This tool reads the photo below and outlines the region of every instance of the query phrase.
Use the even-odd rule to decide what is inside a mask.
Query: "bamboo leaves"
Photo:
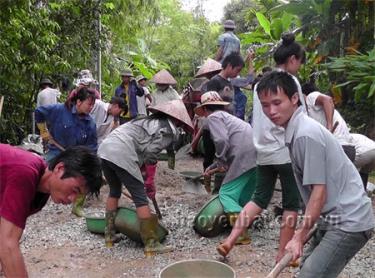
[[[337,87],[344,87],[352,84],[356,103],[360,101],[362,97],[373,98],[374,104],[375,102],[375,48],[366,54],[350,55],[338,58],[332,58],[332,62],[328,63],[327,66],[330,70],[344,75],[347,81],[337,85]]]

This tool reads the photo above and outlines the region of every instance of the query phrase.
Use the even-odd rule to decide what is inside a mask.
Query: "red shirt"
[[[0,217],[6,219],[22,229],[26,228],[25,227],[27,217],[34,213],[38,212],[46,203],[50,195],[36,191],[40,181],[40,180],[45,171],[47,165],[41,157],[33,153],[8,145],[0,144]]]

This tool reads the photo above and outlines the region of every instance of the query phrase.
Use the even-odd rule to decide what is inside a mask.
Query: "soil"
[[[124,236],[122,241],[117,244],[111,249],[105,248],[103,235],[93,234],[87,231],[85,219],[73,216],[70,212],[71,208],[54,204],[50,201],[43,210],[29,219],[21,243],[22,250],[30,277],[156,277],[163,268],[174,262],[187,259],[207,259],[223,261],[216,251],[216,246],[228,233],[212,238],[204,238],[195,233],[192,227],[192,220],[199,210],[212,196],[207,194],[199,195],[183,192],[182,187],[185,181],[179,174],[180,171],[202,171],[202,164],[199,158],[184,157],[176,162],[176,170],[169,170],[165,161],[159,161],[156,180],[158,190],[157,199],[163,215],[163,223],[170,231],[165,244],[174,246],[174,252],[160,255],[150,258],[144,258],[142,246],[128,239]],[[277,221],[270,219],[262,230],[251,229],[252,244],[245,246],[239,246],[234,248],[230,255],[224,262],[229,265],[235,270],[237,277],[265,277],[272,268],[277,251],[279,227]],[[369,277],[374,274],[372,264],[375,258],[373,250],[375,243],[373,238],[367,245],[346,268],[341,277]],[[104,186],[99,199],[89,199],[86,205],[85,212],[104,212],[105,202],[109,187]],[[287,268],[280,277],[292,277],[296,270],[292,268]],[[280,202],[280,193],[276,191],[273,200],[269,207]],[[124,196],[121,200],[122,205],[132,206],[131,202]],[[272,216],[271,212],[265,211],[266,218]]]

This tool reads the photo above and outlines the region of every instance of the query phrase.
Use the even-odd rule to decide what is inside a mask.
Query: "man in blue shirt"
[[[219,36],[218,41],[218,48],[215,59],[221,63],[222,63],[226,56],[227,56],[233,52],[240,54],[240,41],[236,35],[233,32],[235,28],[235,22],[232,20],[226,20],[223,25],[225,32]]]
[[[123,98],[128,106],[128,113],[120,115],[120,125],[138,116],[137,100],[137,96],[143,96],[144,92],[142,88],[138,86],[136,81],[133,77],[132,70],[126,69],[121,73],[122,83],[116,88],[115,92],[115,96]]]

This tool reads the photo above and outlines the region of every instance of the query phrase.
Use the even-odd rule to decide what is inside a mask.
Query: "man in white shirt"
[[[315,85],[311,83],[306,83],[301,87],[305,96],[306,104],[309,116],[327,128],[339,142],[347,155],[358,169],[362,179],[365,190],[366,188],[369,174],[375,167],[375,142],[372,140],[361,134],[351,134],[348,126],[343,118],[337,110],[335,109],[333,101],[331,97],[319,92]]]
[[[39,92],[37,96],[37,107],[46,105],[55,104],[59,102],[57,101],[61,94],[57,89],[52,88],[53,84],[51,80],[47,78],[45,78],[40,82],[40,86],[41,90]]]
[[[105,138],[112,130],[118,126],[118,121],[119,115],[123,112],[127,113],[128,108],[123,98],[119,97],[112,97],[110,103],[106,103],[98,99],[95,100],[95,104],[93,108],[90,113],[90,115],[94,120],[96,124],[97,135],[98,145],[100,145]]]
[[[313,83],[305,83],[302,87],[302,91],[305,96],[305,100],[307,108],[308,115],[312,118],[317,121],[331,131],[336,138],[344,148],[344,149],[351,160],[354,160],[355,151],[353,145],[351,150],[352,154],[348,153],[351,139],[350,130],[345,121],[337,110],[335,110],[334,104],[332,99],[330,96],[320,93],[316,87]]]
[[[356,154],[355,155],[354,165],[356,166],[362,179],[365,190],[367,190],[368,177],[371,172],[375,169],[375,142],[369,138],[361,134],[355,134],[351,134],[351,142],[355,147]]]

